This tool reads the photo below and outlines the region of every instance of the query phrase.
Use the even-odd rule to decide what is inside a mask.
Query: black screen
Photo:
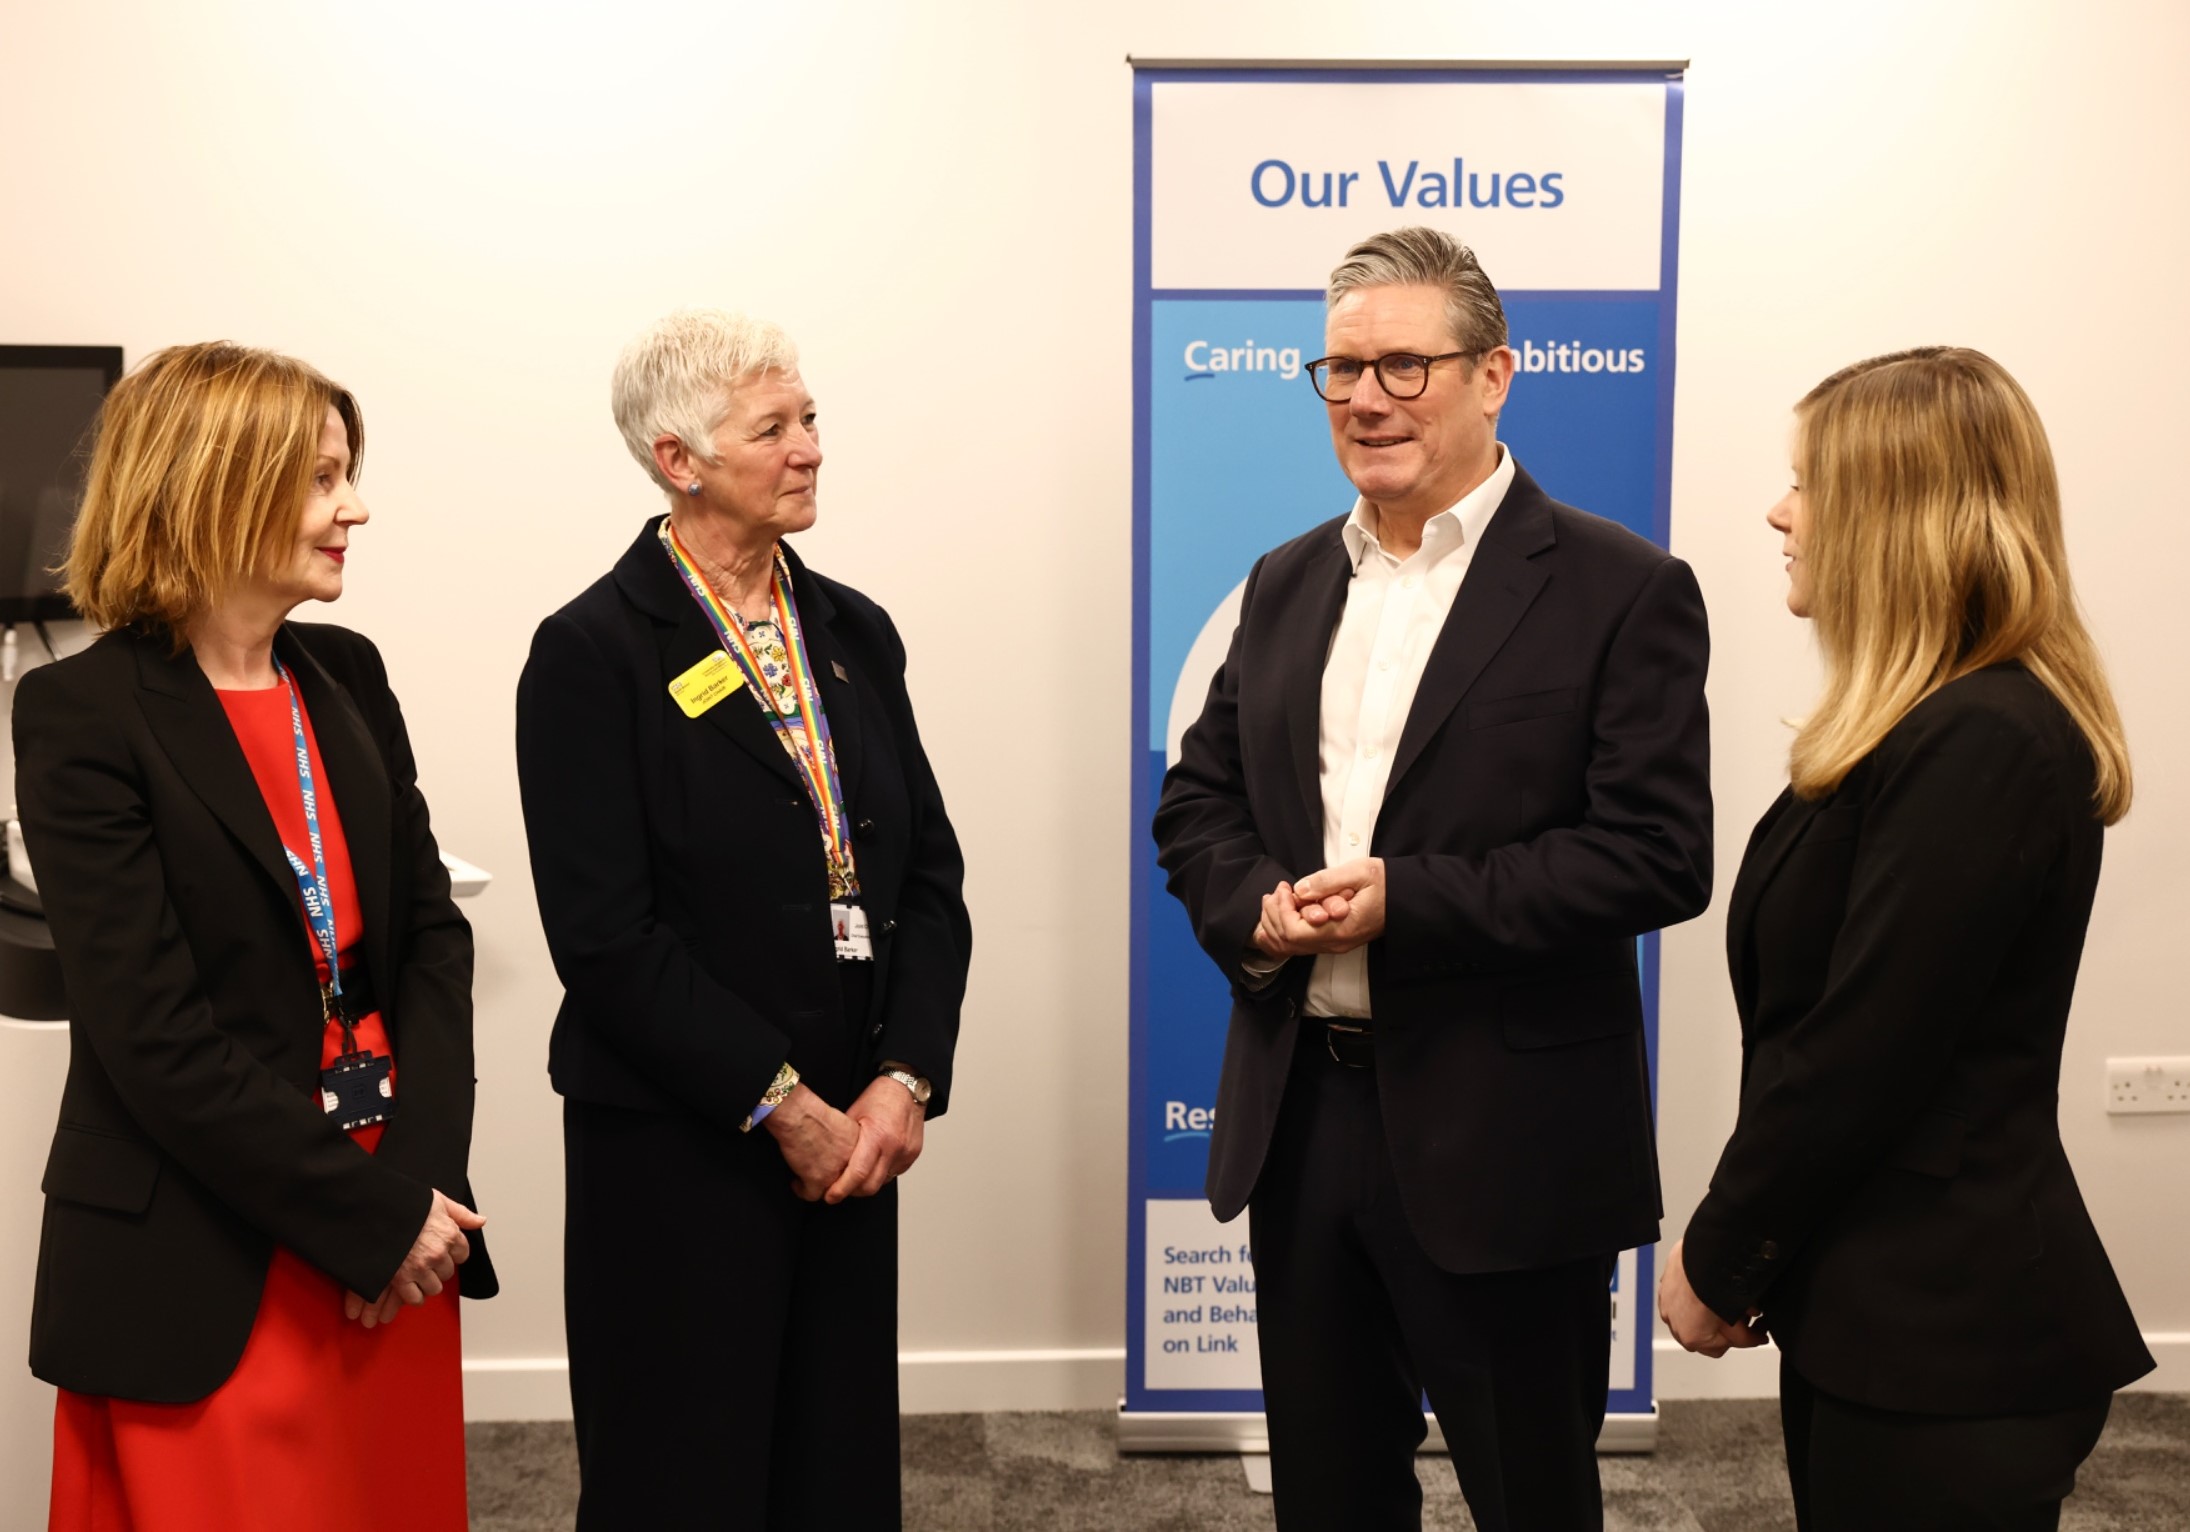
[[[106,392],[120,373],[120,348],[0,346],[0,622],[73,616],[52,572],[65,554],[69,533],[83,490],[91,429]]]

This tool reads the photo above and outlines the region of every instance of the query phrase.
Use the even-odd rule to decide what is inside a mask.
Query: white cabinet
[[[47,1515],[54,1389],[32,1377],[27,1367],[28,1333],[43,1197],[39,1189],[67,1066],[69,1042],[65,1023],[26,1023],[0,1017],[0,1528],[42,1528]]]

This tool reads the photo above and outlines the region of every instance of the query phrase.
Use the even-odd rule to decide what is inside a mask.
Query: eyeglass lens
[[[1313,370],[1313,379],[1320,394],[1329,402],[1346,402],[1354,392],[1364,371],[1373,365],[1383,390],[1397,399],[1417,397],[1424,391],[1429,373],[1428,358],[1412,353],[1393,353],[1370,362],[1349,358],[1331,358],[1318,363]]]

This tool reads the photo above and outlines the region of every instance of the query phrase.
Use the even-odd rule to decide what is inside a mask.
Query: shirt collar
[[[1424,549],[1452,538],[1451,546],[1438,548],[1440,554],[1454,547],[1471,547],[1478,543],[1511,485],[1517,465],[1512,452],[1499,443],[1499,460],[1491,475],[1452,506],[1429,519],[1423,530]],[[1350,562],[1356,573],[1369,550],[1381,548],[1376,533],[1376,515],[1365,500],[1357,499],[1341,531]]]

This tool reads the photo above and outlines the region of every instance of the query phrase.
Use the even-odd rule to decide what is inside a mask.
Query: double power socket
[[[2190,1112],[2190,1057],[2112,1057],[2107,1059],[2107,1112],[2112,1115]]]

